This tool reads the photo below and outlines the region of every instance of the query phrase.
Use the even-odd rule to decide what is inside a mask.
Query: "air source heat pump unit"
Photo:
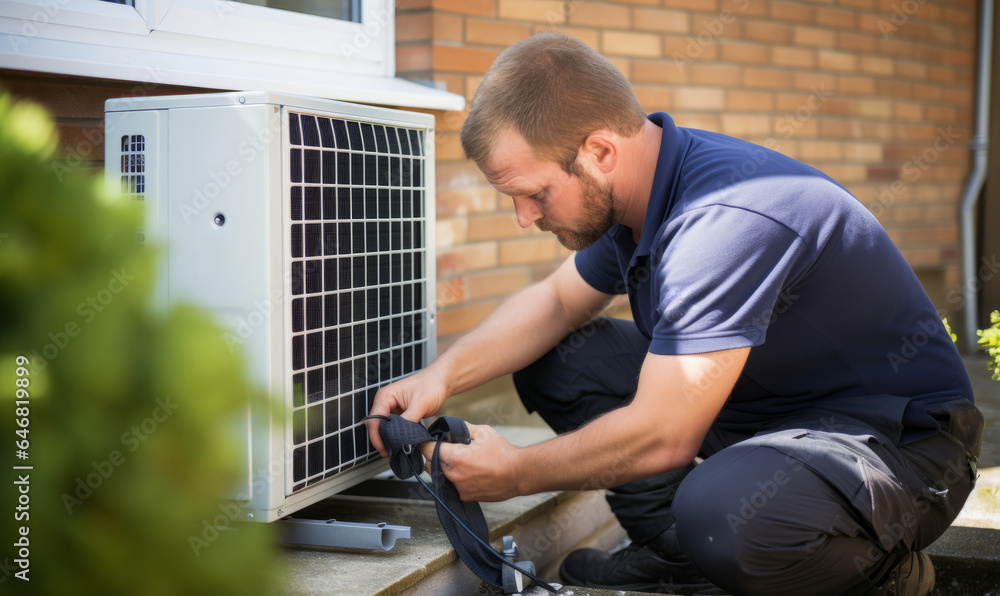
[[[122,181],[131,199],[145,202],[145,219],[136,241],[154,243],[165,249],[157,298],[161,306],[181,301],[205,307],[226,330],[227,344],[246,353],[254,379],[281,403],[277,411],[250,411],[244,428],[247,476],[231,497],[239,501],[243,520],[273,521],[368,478],[388,467],[370,444],[363,420],[379,387],[422,368],[435,357],[434,164],[433,116],[318,99],[252,92],[108,100],[106,107],[106,175],[114,182]]]

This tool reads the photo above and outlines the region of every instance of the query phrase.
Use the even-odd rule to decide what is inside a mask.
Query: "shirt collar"
[[[648,114],[648,120],[662,128],[662,135],[653,182],[638,246],[633,242],[632,229],[617,224],[611,233],[617,245],[627,253],[632,253],[632,265],[636,257],[649,256],[653,240],[673,202],[673,194],[676,187],[677,171],[684,146],[687,140],[668,114],[661,112]]]

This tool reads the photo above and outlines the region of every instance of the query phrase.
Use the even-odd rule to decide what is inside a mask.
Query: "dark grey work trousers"
[[[680,545],[698,570],[716,585],[735,594],[860,594],[879,584],[909,552],[923,549],[940,536],[957,515],[975,484],[968,457],[978,457],[983,418],[969,400],[959,399],[936,407],[931,412],[943,429],[929,437],[901,446],[855,410],[848,413],[822,408],[804,410],[786,419],[773,421],[748,434],[713,425],[701,445],[702,463],[615,487],[606,495],[610,506],[634,542],[647,543],[675,522]],[[570,431],[605,412],[625,405],[636,389],[639,371],[649,345],[632,322],[602,318],[569,336],[538,361],[514,375],[515,386],[529,411],[536,411],[559,433]]]

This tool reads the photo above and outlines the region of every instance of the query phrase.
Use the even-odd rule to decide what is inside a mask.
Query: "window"
[[[266,90],[350,101],[440,109],[463,109],[464,97],[395,78],[395,42],[393,0],[0,0],[0,64],[14,69],[226,90]]]
[[[361,22],[360,5],[360,0],[235,0],[239,2],[289,11],[355,22]]]

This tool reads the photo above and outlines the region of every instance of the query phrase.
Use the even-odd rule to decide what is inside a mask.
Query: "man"
[[[875,219],[846,190],[818,171],[772,151],[722,135],[676,127],[667,114],[643,112],[628,82],[607,60],[573,37],[545,32],[512,45],[497,58],[475,94],[462,134],[463,149],[497,190],[512,197],[519,224],[552,232],[575,253],[545,280],[516,294],[425,369],[379,391],[372,414],[398,413],[415,422],[436,412],[448,396],[512,371],[523,402],[561,434],[541,444],[516,449],[487,426],[471,426],[472,444],[441,446],[442,469],[467,501],[494,501],[541,491],[599,486],[611,488],[607,498],[633,543],[615,554],[587,549],[570,554],[560,572],[573,585],[695,593],[715,585],[734,594],[927,594],[934,585],[933,567],[921,550],[939,536],[958,513],[973,485],[982,424],[962,362],[938,315],[912,272]],[[635,322],[594,317],[615,294],[628,293]],[[376,432],[371,441],[385,453]]]

